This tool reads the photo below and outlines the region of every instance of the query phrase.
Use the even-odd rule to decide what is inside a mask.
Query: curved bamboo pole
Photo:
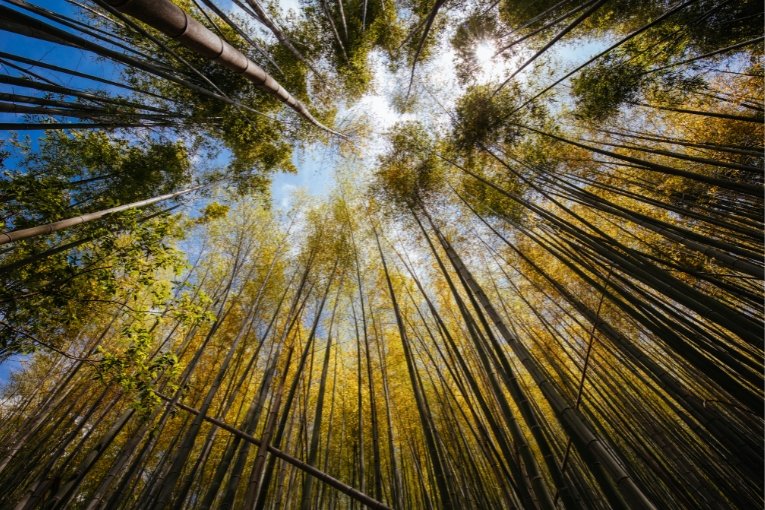
[[[103,210],[74,217],[38,226],[8,232],[0,233],[0,245],[11,243],[21,240],[48,234],[80,224],[100,219],[111,214],[131,209],[139,208],[186,194],[204,187],[200,185],[191,188],[168,194]]]
[[[195,52],[220,64],[240,74],[294,110],[314,125],[325,131],[344,138],[344,136],[325,126],[312,116],[306,107],[286,90],[268,73],[235,48],[190,16],[184,11],[168,0],[106,0],[109,5],[151,26]]]

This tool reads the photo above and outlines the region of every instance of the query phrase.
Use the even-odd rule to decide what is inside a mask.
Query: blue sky
[[[2,32],[0,39],[0,51],[16,54],[32,59],[51,63],[72,70],[96,75],[103,78],[117,80],[119,73],[119,68],[110,62],[97,61],[92,53],[82,50],[40,40],[8,32]],[[94,82],[76,77],[68,76],[43,70],[39,68],[29,68],[61,85],[77,87],[94,87]],[[71,4],[62,0],[46,0],[42,5],[48,9],[62,14],[73,15],[77,12]],[[3,74],[21,75],[18,71],[2,66]],[[35,17],[33,14],[17,9],[22,13]],[[97,88],[102,89],[109,86],[101,84]]]
[[[0,51],[59,66],[74,71],[91,74],[114,81],[118,81],[119,67],[110,62],[97,60],[93,54],[86,51],[3,31],[0,36]],[[61,86],[83,89],[117,90],[115,87],[21,63],[13,62],[18,66],[31,71]],[[49,0],[43,3],[46,8],[61,13],[72,15],[76,12],[72,5],[62,0]],[[0,84],[0,91],[28,95],[40,94],[26,88]],[[0,73],[17,77],[29,77],[18,70],[0,63]],[[34,144],[44,134],[43,130],[20,131],[18,135],[29,137]],[[19,116],[11,113],[0,113],[0,122],[20,122]],[[5,141],[10,133],[0,130],[0,141]],[[17,9],[25,14],[35,17],[33,14]]]
[[[17,355],[19,356],[14,356],[4,362],[0,363],[0,386],[9,380],[8,379],[12,373],[23,367],[22,363],[27,356]]]
[[[300,188],[317,197],[325,197],[332,188],[334,181],[334,170],[337,164],[339,157],[331,148],[318,144],[309,147],[305,150],[296,150],[293,156],[293,162],[298,170],[297,174],[278,174],[273,177],[271,187],[273,207],[284,209],[289,207],[292,193]]]

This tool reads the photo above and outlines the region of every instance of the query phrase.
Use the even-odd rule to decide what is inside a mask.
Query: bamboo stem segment
[[[107,0],[107,3],[120,11],[141,21],[158,30],[198,54],[242,75],[257,86],[263,89],[291,108],[314,125],[327,132],[341,137],[344,136],[325,126],[314,117],[303,104],[279,84],[272,76],[242,53],[189,15],[180,8],[168,0]]]

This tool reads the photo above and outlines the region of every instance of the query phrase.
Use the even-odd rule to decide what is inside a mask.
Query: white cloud
[[[280,198],[279,203],[280,208],[285,210],[289,208],[293,197],[293,194],[299,187],[294,185],[285,183],[280,186],[279,191]]]

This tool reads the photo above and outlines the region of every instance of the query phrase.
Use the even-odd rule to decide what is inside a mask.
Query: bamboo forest
[[[763,3],[751,0],[0,0],[0,510],[247,509],[517,509],[756,509],[764,507],[763,292],[765,241],[763,197]]]

